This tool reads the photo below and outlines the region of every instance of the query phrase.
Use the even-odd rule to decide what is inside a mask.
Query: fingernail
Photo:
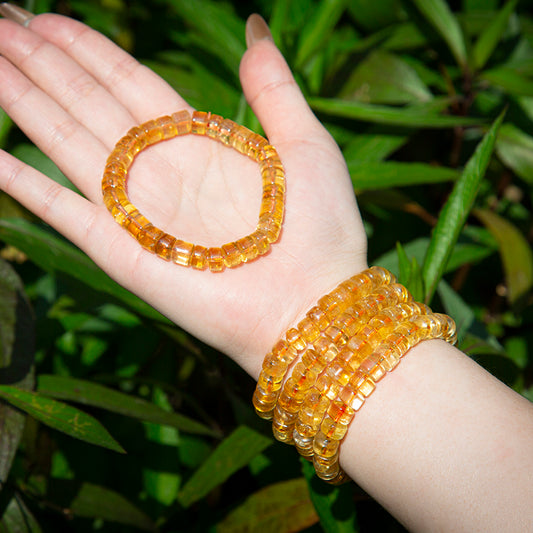
[[[258,41],[263,39],[267,39],[273,42],[272,35],[268,26],[264,19],[258,14],[253,14],[249,16],[246,25],[246,43],[248,48],[249,48]]]
[[[21,25],[27,27],[32,19],[34,18],[34,14],[16,5],[9,3],[0,3],[0,14],[4,17]]]

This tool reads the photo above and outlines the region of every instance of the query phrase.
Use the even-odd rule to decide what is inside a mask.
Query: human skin
[[[27,28],[6,19],[0,20],[0,105],[41,149],[51,157],[85,197],[61,186],[0,150],[0,187],[86,252],[105,272],[188,331],[228,355],[257,379],[264,355],[289,326],[294,325],[317,300],[343,280],[366,268],[366,238],[346,166],[338,147],[308,107],[279,51],[264,31],[254,31],[258,23],[248,24],[249,47],[241,62],[240,75],[244,94],[285,164],[287,183],[287,208],[282,235],[269,254],[247,265],[218,274],[179,267],[146,252],[115,222],[102,203],[99,172],[116,141],[134,124],[190,107],[170,86],[98,33],[76,21],[54,15],[40,15],[30,20]],[[355,418],[341,447],[341,464],[348,474],[413,531],[528,531],[533,521],[533,410],[530,403],[492,377],[458,350],[440,341],[427,341],[410,350],[398,368],[383,380]],[[154,224],[181,238],[206,245],[218,245],[249,233],[256,223],[261,191],[255,163],[212,141],[189,136],[156,145],[139,156],[131,170],[128,189],[131,199]]]

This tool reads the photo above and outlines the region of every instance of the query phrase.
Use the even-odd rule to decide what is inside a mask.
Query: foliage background
[[[520,393],[533,400],[531,288],[533,284],[532,227],[533,145],[533,23],[529,1],[466,0],[453,2],[438,0],[314,0],[233,2],[170,0],[34,0],[23,5],[34,12],[53,11],[76,17],[107,35],[168,80],[197,108],[209,109],[259,130],[260,126],[243,99],[238,80],[238,62],[244,50],[244,23],[251,11],[262,13],[312,106],[343,149],[370,238],[369,260],[394,270],[418,297],[453,315],[459,326],[459,347]],[[268,429],[251,411],[252,381],[228,359],[185,333],[105,276],[91,261],[3,194],[0,198],[0,472],[0,531],[155,531],[310,532],[402,531],[402,527],[353,483],[336,489],[318,482],[292,449],[273,442]],[[64,184],[67,179],[16,127],[0,109],[0,146]]]

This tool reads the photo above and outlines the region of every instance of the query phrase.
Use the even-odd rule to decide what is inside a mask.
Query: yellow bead
[[[209,121],[210,113],[206,112],[198,111],[194,111],[192,115],[191,122],[191,134],[204,135],[206,134],[208,121]]]
[[[190,260],[190,265],[194,268],[199,270],[203,270],[207,268],[207,250],[205,247],[198,245],[194,245],[191,253]]]
[[[219,272],[225,269],[225,265],[224,258],[224,254],[221,248],[213,247],[207,250],[206,255],[207,260],[209,268],[213,272]]]
[[[156,244],[163,234],[162,230],[156,227],[151,224],[149,224],[137,235],[137,239],[140,245],[150,251],[154,251]]]
[[[163,234],[158,240],[155,246],[155,253],[160,257],[169,262],[171,257],[172,248],[176,240],[176,238],[164,232]]]
[[[192,119],[190,114],[187,110],[183,110],[172,114],[171,116],[176,125],[177,135],[183,135],[187,134],[191,132],[192,124]]]
[[[194,246],[193,244],[178,239],[174,242],[171,254],[171,260],[177,264],[184,266],[189,266]]]
[[[235,243],[231,242],[223,245],[222,247],[224,263],[226,267],[231,268],[239,265],[243,262],[242,257],[240,251]]]

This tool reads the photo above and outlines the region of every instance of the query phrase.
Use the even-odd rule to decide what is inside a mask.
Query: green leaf
[[[233,12],[230,5],[220,2],[214,2],[206,0],[196,0],[192,3],[188,0],[170,0],[169,5],[191,29],[187,35],[193,44],[208,51],[226,65],[232,73],[237,73],[241,58],[245,51],[245,22]],[[181,36],[177,34],[173,34],[179,41]]]
[[[372,31],[387,27],[395,23],[403,17],[402,3],[401,0],[380,0],[379,2],[365,1],[356,1],[348,2],[348,9],[352,18],[357,22],[357,26],[363,27],[367,30]]]
[[[205,496],[212,490],[224,482],[234,473],[245,466],[256,456],[272,444],[273,440],[245,426],[240,426],[219,445],[202,465],[187,482],[179,494],[178,500],[184,507],[188,507]]]
[[[433,233],[423,265],[423,272],[426,294],[426,302],[430,301],[439,282],[446,268],[447,263],[474,202],[482,179],[491,158],[499,128],[505,115],[501,114],[496,120],[468,161],[460,178],[456,183],[448,199],[441,212]]]
[[[316,476],[313,464],[302,458],[301,461],[303,474],[308,485],[309,493],[312,502],[320,519],[320,525],[325,533],[356,533],[359,531],[355,507],[353,500],[353,487],[349,484],[338,486],[327,485]]]
[[[472,52],[473,65],[476,70],[481,70],[489,59],[496,48],[507,26],[509,18],[516,7],[518,0],[509,0],[487,26],[486,26],[474,45]]]
[[[0,148],[4,147],[10,130],[12,126],[13,122],[4,110],[0,108]]]
[[[41,533],[42,529],[31,512],[22,499],[17,493],[13,493],[13,494],[3,513],[0,517],[0,533]]]
[[[91,416],[71,406],[32,392],[23,390],[13,386],[0,385],[0,397],[14,406],[32,416],[46,425],[80,440],[116,451],[121,453],[125,453],[124,449],[115,441],[104,427],[95,419]]]
[[[411,127],[436,128],[444,128],[460,126],[478,125],[484,120],[467,117],[441,115],[430,113],[423,105],[409,106],[400,108],[367,104],[355,101],[349,101],[333,98],[308,97],[308,103],[315,111],[339,117],[375,123]]]
[[[446,266],[444,273],[453,272],[463,265],[468,264],[476,263],[489,256],[497,250],[497,243],[491,239],[491,242],[459,241],[454,248]],[[430,240],[426,238],[418,238],[404,245],[404,250],[408,257],[415,257],[418,263],[422,265],[429,246]],[[377,258],[374,263],[394,272],[399,272],[398,258],[396,250],[392,250]],[[462,237],[468,232],[464,231]]]
[[[77,188],[72,183],[60,170],[55,163],[35,146],[30,144],[18,144],[11,152],[12,155],[32,167],[38,170],[61,185],[74,191],[79,192]]]
[[[305,479],[301,478],[270,485],[256,492],[247,498],[245,502],[232,511],[222,521],[217,524],[217,533],[246,533],[255,531],[262,532],[290,533],[304,530],[318,522],[318,517],[309,496],[308,488]]]
[[[480,75],[480,79],[488,82],[492,85],[496,86],[516,96],[523,96],[528,97],[533,94],[533,80],[519,73],[515,67],[516,66],[503,66],[484,71]]]
[[[153,70],[169,83],[189,104],[198,109],[204,109],[206,105],[206,87],[209,87],[209,96],[208,103],[209,109],[220,114],[225,117],[232,117],[239,104],[240,92],[231,84],[221,77],[217,75],[196,59],[185,53],[176,51],[167,51],[158,55],[158,61],[146,60],[142,63]]]
[[[51,375],[39,375],[37,389],[40,394],[58,399],[71,401],[100,408],[144,421],[174,427],[186,432],[214,436],[219,436],[217,432],[196,421],[178,413],[168,412],[155,405],[140,398],[132,396],[92,382],[75,378]]]
[[[463,34],[458,22],[445,0],[412,0],[426,20],[434,27],[447,44],[459,66],[466,67],[467,57],[466,47]]]
[[[354,188],[358,191],[370,189],[378,189],[444,182],[457,180],[459,173],[453,169],[442,167],[436,167],[421,163],[381,162],[363,162],[351,160],[347,161],[348,167]]]
[[[499,245],[499,249],[504,269],[508,293],[508,298],[511,304],[523,304],[533,285],[533,254],[530,243],[512,223],[495,213],[485,209],[476,209],[474,213],[494,236]]]
[[[406,104],[414,102],[426,102],[434,97],[413,68],[400,57],[391,53],[379,50],[375,50],[356,66],[339,95],[345,99],[354,99],[362,102],[378,104]]]
[[[440,280],[438,287],[438,292],[446,313],[450,315],[455,321],[457,328],[457,333],[458,345],[462,342],[475,320],[475,316],[474,312],[460,296],[457,292],[452,289],[444,280]]]
[[[0,258],[0,384],[16,384],[19,388],[29,389],[33,388],[34,374],[33,368],[34,356],[34,321],[33,314],[23,290],[22,282],[8,263]],[[0,403],[0,490],[7,478],[24,429],[25,416],[19,411],[4,403]]]
[[[358,162],[377,162],[383,160],[400,148],[407,142],[409,137],[407,133],[403,134],[373,133],[372,130],[364,134],[355,134],[347,145],[343,148],[343,154],[346,161],[350,164],[354,165]]]
[[[106,293],[125,303],[132,309],[143,316],[165,323],[170,322],[150,306],[112,280],[87,256],[78,249],[55,234],[23,219],[0,219],[0,239],[24,252],[29,258],[44,270],[54,272],[60,272],[80,281],[97,291]]]
[[[423,284],[423,280],[419,264],[415,256],[410,259],[399,241],[396,245],[396,249],[398,257],[399,273],[399,282],[405,286],[411,293],[415,301],[419,301],[422,300],[424,293]]]
[[[346,5],[346,0],[323,0],[316,4],[316,8],[311,16],[306,22],[301,31],[298,46],[295,62],[296,68],[301,68],[312,56],[316,51],[322,48],[345,9]]]
[[[108,488],[95,484],[86,482],[82,483],[68,480],[50,480],[48,493],[46,495],[47,500],[53,502],[61,508],[68,509],[73,516],[98,519],[134,527],[146,531],[156,531],[156,527],[153,521],[142,511],[121,494]]]
[[[522,131],[512,124],[508,123],[502,125],[496,144],[496,152],[502,161],[520,177],[530,184],[533,184],[533,138]]]

